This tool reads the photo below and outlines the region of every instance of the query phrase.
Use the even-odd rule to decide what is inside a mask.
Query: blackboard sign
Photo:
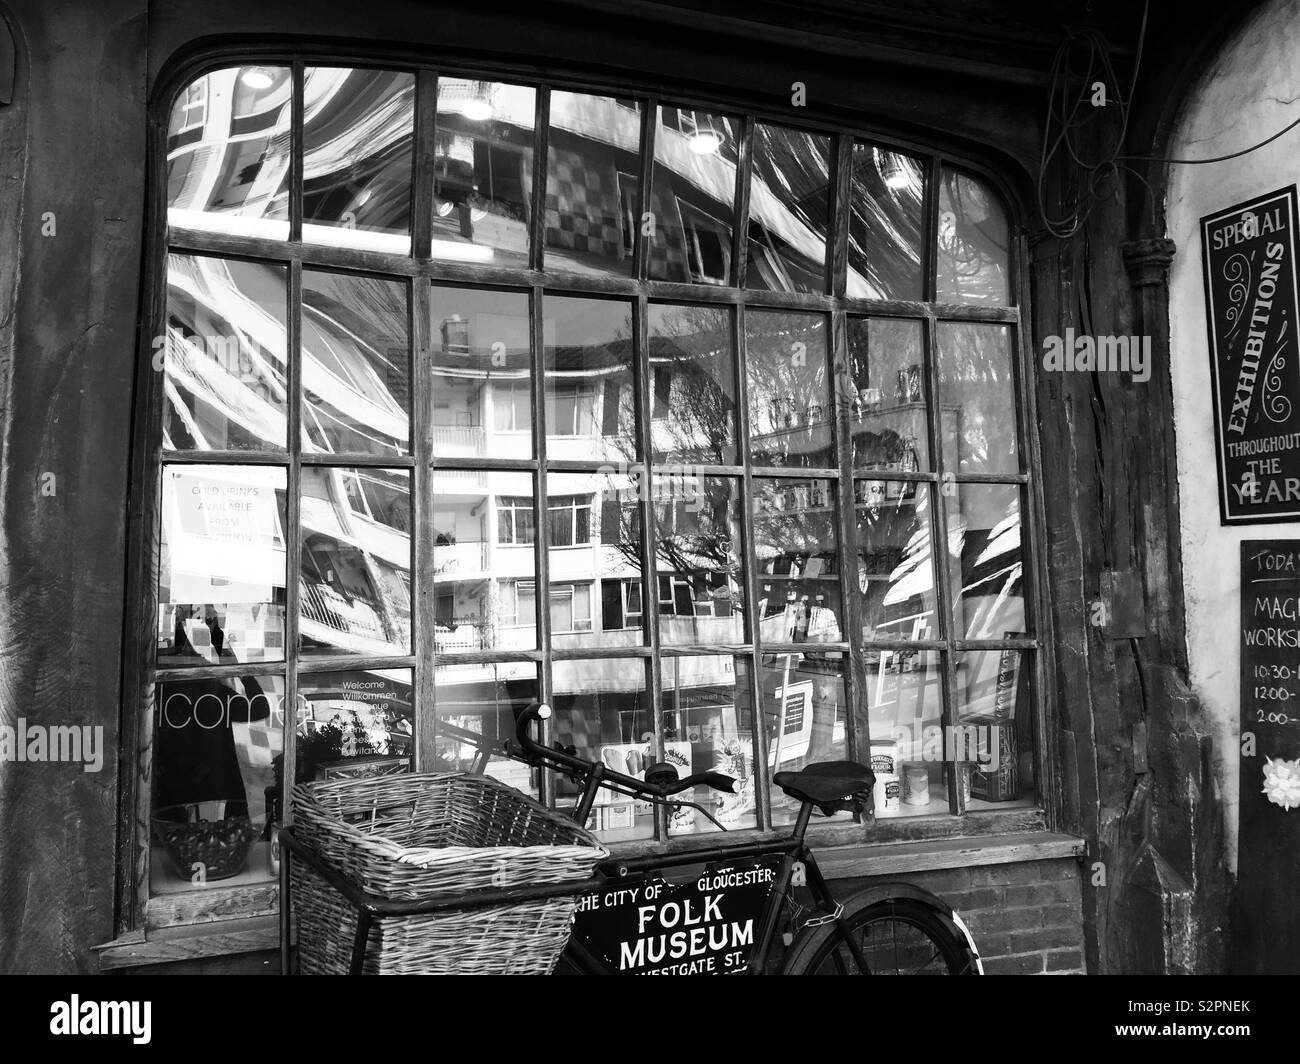
[[[1201,219],[1222,524],[1275,522],[1300,517],[1300,350],[1297,346],[1297,285],[1296,262],[1297,195],[1295,185]]]
[[[601,958],[618,974],[707,975],[743,974],[756,948],[761,920],[782,856],[776,855],[732,863],[700,872],[677,884],[655,874],[618,880],[579,900],[572,933],[594,955]]]
[[[1300,909],[1295,904],[1296,883],[1300,882],[1300,739],[1300,540],[1261,540],[1241,543],[1241,702],[1238,873],[1232,968],[1235,972],[1265,974],[1300,972]]]

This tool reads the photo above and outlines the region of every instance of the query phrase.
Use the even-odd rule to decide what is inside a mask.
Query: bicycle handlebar
[[[736,793],[736,780],[723,774],[710,771],[691,775],[667,785],[659,785],[600,766],[603,770],[599,778],[602,783],[616,784],[637,794],[654,798],[667,798],[700,785],[708,786],[724,793]],[[594,762],[558,749],[548,749],[533,740],[529,727],[533,722],[547,719],[551,714],[551,708],[543,703],[533,702],[521,713],[517,721],[516,738],[520,747],[532,761],[540,761],[590,776],[598,767]]]

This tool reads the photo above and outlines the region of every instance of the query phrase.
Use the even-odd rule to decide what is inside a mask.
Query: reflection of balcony
[[[454,578],[480,574],[488,569],[488,544],[484,542],[471,542],[460,544],[436,544],[434,548],[434,577]]]
[[[327,585],[304,582],[300,584],[302,616],[306,619],[323,625],[336,632],[386,641],[387,637],[378,614],[372,606],[359,600],[349,600]]]
[[[435,650],[441,653],[452,653],[477,651],[484,648],[484,630],[486,626],[482,624],[460,624],[453,626],[435,625]]]
[[[434,425],[432,428],[434,453],[443,457],[483,457],[486,452],[486,437],[484,428],[480,426],[460,426]]]

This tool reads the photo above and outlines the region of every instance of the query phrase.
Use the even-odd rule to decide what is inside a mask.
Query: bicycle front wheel
[[[946,914],[920,901],[905,897],[876,901],[842,916],[840,921],[824,924],[795,944],[785,966],[785,974],[842,975],[978,975],[978,959],[963,934]]]

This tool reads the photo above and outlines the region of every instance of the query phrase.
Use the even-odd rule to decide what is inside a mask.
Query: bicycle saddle
[[[825,816],[852,806],[845,804],[846,800],[870,792],[875,782],[875,775],[869,767],[850,761],[813,763],[796,772],[778,772],[773,777],[773,782],[789,795],[797,800],[814,804]]]

